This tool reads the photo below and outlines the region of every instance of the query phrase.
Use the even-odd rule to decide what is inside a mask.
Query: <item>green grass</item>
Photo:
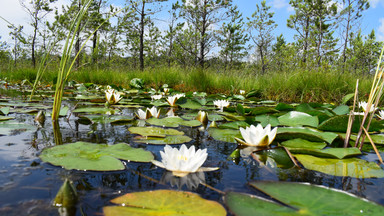
[[[234,93],[238,94],[240,89],[248,91],[253,90],[258,91],[262,99],[267,99],[285,102],[328,102],[339,103],[342,97],[349,93],[353,93],[355,87],[356,79],[360,79],[359,90],[360,96],[364,98],[369,93],[372,80],[372,76],[360,76],[355,74],[345,73],[342,74],[334,71],[311,71],[300,69],[290,72],[270,72],[263,75],[257,74],[250,69],[240,70],[234,70],[223,72],[212,69],[209,69],[204,71],[194,68],[185,69],[177,67],[164,67],[153,69],[149,68],[143,71],[135,70],[120,69],[116,70],[83,68],[72,73],[68,80],[73,80],[83,83],[92,83],[104,85],[113,84],[127,88],[131,79],[136,78],[144,79],[146,87],[158,89],[165,83],[176,90],[184,92],[193,91],[204,91],[208,93],[222,93],[229,94]],[[26,79],[33,81],[36,72],[31,69],[19,69],[11,71],[2,71],[0,74],[0,79],[7,77],[9,81],[17,82]],[[53,84],[53,81],[57,75],[55,68],[49,68],[42,78],[42,82],[46,84]]]

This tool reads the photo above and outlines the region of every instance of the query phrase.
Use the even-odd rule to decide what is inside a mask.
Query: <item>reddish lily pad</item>
[[[156,215],[168,216],[174,215],[215,216],[223,216],[227,215],[226,211],[223,206],[216,202],[203,199],[198,195],[194,193],[188,192],[168,190],[159,190],[155,191],[150,191],[130,193],[114,199],[111,202],[115,204],[119,204],[121,206],[108,206],[103,208],[103,211],[106,216],[125,215],[158,216]]]

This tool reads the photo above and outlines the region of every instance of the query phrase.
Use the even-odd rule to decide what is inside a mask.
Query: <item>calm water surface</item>
[[[36,126],[34,130],[13,130],[10,135],[0,136],[0,215],[59,215],[59,208],[52,206],[52,202],[64,180],[68,178],[73,182],[79,197],[76,207],[69,210],[68,215],[101,215],[103,206],[111,205],[110,200],[116,197],[129,192],[163,189],[171,189],[196,192],[205,198],[223,203],[221,194],[210,187],[223,191],[234,191],[264,196],[246,184],[250,181],[260,180],[306,182],[344,190],[384,205],[384,179],[359,179],[347,177],[337,177],[303,169],[270,167],[262,166],[250,157],[241,158],[236,161],[228,160],[228,156],[236,149],[238,144],[218,141],[210,137],[207,132],[198,128],[182,127],[178,128],[193,139],[187,146],[194,145],[198,148],[207,148],[209,156],[204,166],[209,167],[220,167],[217,171],[203,173],[193,176],[186,180],[174,177],[164,170],[149,163],[127,163],[127,168],[123,171],[100,172],[67,170],[42,162],[38,156],[43,149],[55,145],[55,135],[63,144],[79,141],[113,144],[123,142],[128,143],[134,147],[144,148],[152,152],[157,160],[161,160],[159,152],[164,149],[163,145],[149,145],[134,143],[132,134],[127,130],[131,126],[136,126],[134,122],[123,125],[99,124],[80,124],[75,114],[71,115],[68,120],[61,118],[59,123],[61,131],[54,133],[49,115],[43,127],[37,127],[34,121],[35,114],[24,114],[17,112],[8,115],[15,117],[17,122]],[[20,96],[6,95],[3,89],[0,99],[0,106],[9,106],[9,103],[14,103],[10,108],[27,108]],[[127,115],[134,115],[135,109],[124,108],[121,112]],[[368,153],[364,158],[372,161],[376,160],[376,156]],[[209,187],[194,183],[193,178],[206,183]],[[39,106],[44,105],[51,106],[51,100],[44,102],[38,102]],[[65,101],[72,109],[77,102]],[[167,108],[162,108],[165,114]],[[179,109],[179,113],[185,111]]]

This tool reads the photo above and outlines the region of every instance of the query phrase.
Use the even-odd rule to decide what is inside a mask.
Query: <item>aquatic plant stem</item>
[[[383,160],[377,148],[376,147],[376,146],[370,136],[367,130],[363,127],[363,129],[371,144],[375,152],[378,157],[379,160],[382,165],[383,163],[384,165]]]
[[[350,112],[348,121],[348,125],[346,133],[346,137],[344,141],[344,148],[346,148],[348,147],[351,134],[352,126],[355,117],[354,114],[356,106],[356,102],[358,97],[358,93],[359,79],[356,80],[356,85],[354,98],[353,107],[351,111]]]
[[[281,147],[286,151],[286,152],[290,158],[292,162],[293,162],[296,167],[301,168],[298,164],[296,160],[288,149],[284,146]]]

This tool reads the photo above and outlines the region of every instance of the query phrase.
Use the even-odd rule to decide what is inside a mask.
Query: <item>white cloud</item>
[[[277,9],[286,8],[287,11],[289,12],[293,11],[293,9],[289,3],[289,1],[285,0],[273,0],[271,3],[271,5],[272,7]]]
[[[380,0],[369,0],[370,5],[372,8],[376,8]]]
[[[378,39],[380,41],[384,41],[384,17],[383,17],[379,19],[380,25],[378,28],[377,40]]]

